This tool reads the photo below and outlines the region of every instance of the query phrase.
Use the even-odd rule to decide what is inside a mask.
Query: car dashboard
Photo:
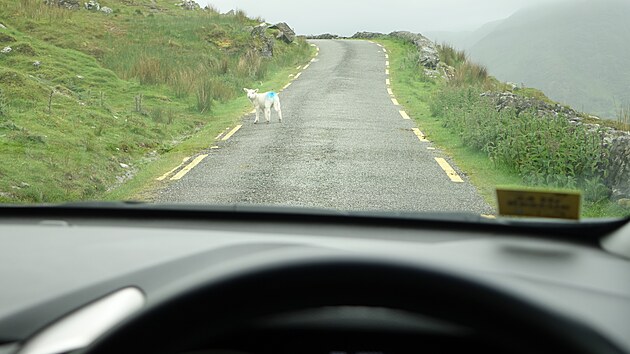
[[[603,249],[601,243],[604,238],[628,238],[630,230],[625,221],[587,225],[581,228],[572,223],[560,227],[553,223],[532,224],[471,220],[392,218],[322,214],[316,217],[303,214],[245,212],[161,214],[162,218],[130,211],[101,210],[101,215],[57,212],[35,215],[5,214],[0,225],[0,276],[5,290],[0,293],[0,353],[30,353],[25,345],[60,321],[115,290],[133,286],[144,295],[143,308],[157,308],[184,289],[196,289],[197,284],[213,279],[223,279],[239,272],[262,269],[271,264],[278,269],[294,264],[302,265],[302,275],[290,274],[286,283],[264,282],[251,275],[255,285],[235,294],[228,304],[213,309],[213,294],[222,292],[219,286],[201,302],[190,301],[189,317],[163,317],[175,328],[194,323],[186,332],[177,332],[179,347],[160,346],[165,352],[223,354],[408,354],[420,352],[457,353],[474,349],[486,352],[539,352],[541,342],[530,348],[525,342],[517,345],[493,326],[479,330],[485,314],[480,308],[475,326],[397,305],[397,301],[407,304],[442,301],[438,296],[411,298],[402,294],[406,288],[389,287],[389,274],[378,275],[378,268],[358,268],[356,264],[405,264],[433,270],[496,290],[594,331],[622,353],[630,353],[630,261]],[[271,303],[278,309],[226,322],[221,331],[213,331],[214,313],[227,313],[263,308]],[[458,301],[466,305],[471,294],[453,288],[453,294],[447,294],[454,313],[470,311],[465,307],[457,308]],[[331,301],[284,308],[281,301],[291,302],[292,296]],[[169,341],[169,332],[154,331],[147,341]],[[308,273],[322,264],[333,264],[318,273]],[[376,295],[388,297],[387,303],[372,302]],[[84,347],[66,351],[84,352]],[[492,310],[486,321],[494,321]],[[326,275],[335,281],[322,280]]]

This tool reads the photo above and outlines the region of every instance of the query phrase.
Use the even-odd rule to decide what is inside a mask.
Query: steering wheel
[[[218,338],[239,329],[244,323],[264,316],[328,306],[360,306],[389,308],[432,317],[501,337],[505,342],[514,344],[514,348],[527,349],[537,353],[608,354],[619,354],[623,352],[593,330],[577,322],[494,287],[451,272],[400,260],[327,256],[298,259],[255,262],[220,272],[214,272],[193,281],[143,309],[139,314],[107,333],[85,350],[86,354],[123,353],[172,353],[187,347],[200,338]]]

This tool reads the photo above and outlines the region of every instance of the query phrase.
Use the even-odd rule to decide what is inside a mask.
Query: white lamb
[[[251,89],[245,88],[243,89],[247,94],[247,96],[252,103],[255,108],[256,117],[254,123],[257,124],[259,120],[259,114],[260,110],[264,108],[265,119],[267,123],[270,123],[271,111],[271,107],[273,107],[277,113],[279,118],[279,121],[282,122],[282,115],[280,102],[278,94],[275,92],[271,91],[263,93],[258,93],[259,89]]]

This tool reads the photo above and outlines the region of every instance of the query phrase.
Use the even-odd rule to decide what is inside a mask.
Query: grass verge
[[[483,197],[488,203],[496,208],[496,200],[495,187],[500,186],[508,186],[524,188],[532,188],[531,184],[525,183],[521,175],[513,167],[499,161],[491,160],[487,153],[473,148],[466,144],[462,136],[445,126],[443,118],[433,115],[430,106],[436,101],[436,96],[444,86],[445,83],[427,77],[418,69],[414,54],[414,49],[409,45],[398,40],[388,39],[376,40],[385,46],[390,53],[390,77],[392,89],[398,100],[428,138],[449,155],[455,162],[467,175]],[[582,217],[617,217],[630,215],[630,211],[610,201],[601,199],[596,201],[582,201]]]

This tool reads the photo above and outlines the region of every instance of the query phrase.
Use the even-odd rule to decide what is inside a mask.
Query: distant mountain
[[[452,32],[446,31],[436,31],[424,33],[423,34],[438,44],[447,43],[456,48],[466,50],[475,44],[493,31],[504,21],[504,19],[493,21],[488,23],[473,31]]]
[[[578,0],[539,6],[522,10],[504,20],[490,24],[475,32],[450,38],[455,46],[466,49],[472,59],[487,66],[491,74],[504,81],[510,81],[541,89],[553,99],[570,105],[578,109],[613,119],[619,106],[630,104],[630,0]]]

